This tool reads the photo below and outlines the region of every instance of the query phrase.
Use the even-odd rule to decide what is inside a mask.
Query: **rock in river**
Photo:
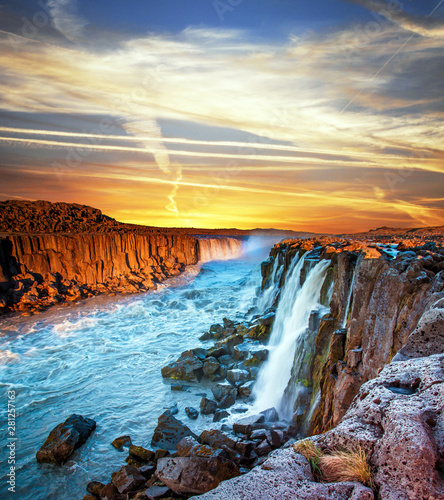
[[[187,426],[177,419],[168,411],[165,411],[158,419],[158,424],[155,430],[152,440],[152,445],[158,447],[164,447],[168,449],[175,449],[177,444],[185,437],[188,436],[196,437],[192,431]]]
[[[48,437],[36,455],[38,463],[52,463],[60,465],[64,463],[73,452],[84,444],[96,426],[96,422],[90,418],[85,418],[80,415],[72,414],[65,422],[58,425],[51,431]]]

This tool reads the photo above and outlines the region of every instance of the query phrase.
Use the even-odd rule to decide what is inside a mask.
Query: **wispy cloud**
[[[83,30],[87,23],[88,22],[77,15],[77,0],[47,0],[47,6],[55,28],[70,41],[77,42],[83,38]]]
[[[385,0],[347,0],[348,2],[356,4],[366,8],[371,11],[381,15],[390,21],[394,22],[404,29],[423,36],[429,37],[435,37],[444,38],[444,20],[438,18],[432,17],[433,13],[444,3],[444,0],[438,1],[434,9],[426,16],[421,16],[410,14],[403,10],[401,3]]]

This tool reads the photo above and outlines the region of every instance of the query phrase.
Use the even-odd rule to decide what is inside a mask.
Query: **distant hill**
[[[288,231],[273,229],[240,230],[235,228],[213,229],[185,228],[165,228],[122,223],[102,213],[99,209],[84,205],[60,202],[53,203],[48,201],[7,200],[0,202],[0,232],[5,233],[96,233],[119,232],[131,232],[139,234],[183,234],[199,236],[211,235],[230,236],[248,236],[252,235],[290,237],[304,237],[313,233]]]

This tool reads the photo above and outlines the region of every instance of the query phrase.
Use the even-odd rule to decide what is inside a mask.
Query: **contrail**
[[[307,157],[279,156],[249,154],[197,152],[173,150],[167,151],[171,156],[194,157],[208,158],[231,159],[280,162],[289,163],[299,162],[312,163],[316,164],[321,163],[356,166],[357,162],[341,160],[329,160],[317,158]],[[128,152],[160,154],[162,150],[149,149],[137,147],[106,145],[83,144],[67,142],[62,142],[39,139],[30,139],[7,137],[0,137],[0,141],[6,142],[27,144],[30,145],[34,144],[43,146],[69,148],[77,148],[87,150]]]
[[[315,154],[325,154],[335,156],[346,156],[351,155],[361,158],[371,158],[375,157],[375,153],[362,152],[358,151],[341,150],[313,149],[300,147],[296,146],[234,141],[211,141],[177,138],[170,138],[146,136],[113,135],[86,133],[66,132],[32,129],[15,128],[7,127],[0,127],[0,132],[9,133],[16,133],[34,135],[44,135],[58,137],[95,139],[106,140],[113,140],[133,142],[139,142],[143,141],[150,142],[160,142],[175,144],[197,145],[208,146],[232,147],[279,151],[297,152]],[[378,153],[378,156],[395,159],[399,158],[398,156]]]
[[[168,150],[169,155],[174,156],[198,158],[235,159],[251,161],[276,162],[297,164],[303,163],[304,165],[311,164],[317,166],[321,163],[330,166],[334,165],[343,166],[373,168],[399,168],[396,166],[386,164],[382,162],[364,162],[356,161],[336,160],[308,157],[257,155],[242,154],[198,152],[173,150]],[[11,143],[19,143],[31,146],[34,145],[46,147],[73,148],[82,149],[88,151],[108,151],[131,152],[147,154],[164,153],[163,150],[150,149],[137,147],[106,145],[83,144],[67,142],[62,142],[39,139],[30,139],[6,137],[0,137],[0,142]],[[442,168],[431,166],[421,165],[420,169],[429,171],[442,173]],[[399,156],[392,156],[398,162],[404,163],[410,159]]]

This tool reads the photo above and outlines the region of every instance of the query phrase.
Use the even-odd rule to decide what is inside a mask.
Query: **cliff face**
[[[125,233],[108,233],[104,234],[81,233],[77,234],[17,234],[3,235],[0,239],[0,285],[1,289],[0,302],[5,310],[23,310],[34,307],[40,309],[64,300],[74,300],[106,291],[128,292],[130,293],[154,288],[156,283],[170,276],[179,275],[184,266],[197,263],[197,239],[184,235],[148,235]]]
[[[367,243],[322,238],[318,240],[297,240],[287,241],[275,247],[272,252],[273,257],[283,254],[280,258],[285,267],[282,282],[293,258],[306,254],[311,258],[329,259],[331,264],[321,295],[324,305],[329,305],[331,313],[319,319],[312,318],[302,348],[305,354],[298,353],[293,367],[291,384],[303,384],[298,392],[300,396],[296,403],[294,420],[304,434],[319,434],[337,425],[358,393],[362,384],[376,377],[379,373],[405,345],[422,317],[444,294],[444,251],[430,243],[417,247],[399,243],[396,258],[390,256],[391,248]],[[263,266],[264,283],[270,272],[270,262]],[[332,285],[331,300],[326,303],[329,289]],[[306,278],[302,271],[301,280]],[[304,363],[298,361],[302,356]]]

